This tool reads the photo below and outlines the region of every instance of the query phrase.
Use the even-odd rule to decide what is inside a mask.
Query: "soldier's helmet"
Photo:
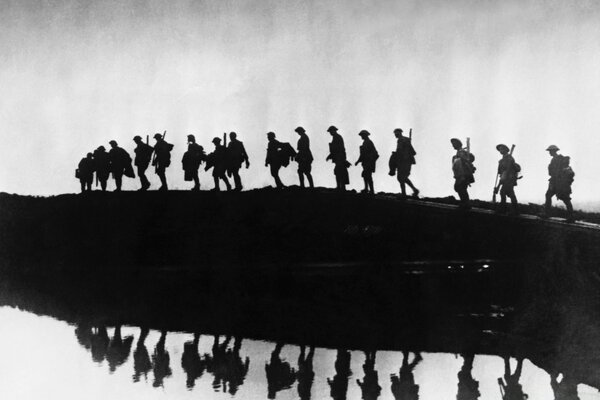
[[[237,137],[237,136],[236,132],[231,131],[229,135],[231,139],[236,139]]]
[[[332,125],[333,126],[330,126],[327,130],[327,132],[337,132],[338,130],[338,128]]]
[[[133,140],[134,142],[138,142],[142,140],[142,139],[139,135],[135,135],[137,136],[134,136]]]
[[[191,134],[189,135],[187,135],[188,142],[194,142],[195,144],[195,136]]]
[[[509,150],[508,146],[507,146],[503,144],[498,144],[496,147],[497,150],[500,151],[509,151]]]
[[[555,145],[551,145],[545,150],[548,151],[559,151],[560,149]]]
[[[153,137],[155,139],[162,139],[162,135],[160,133],[156,133]]]
[[[110,142],[109,140],[109,144],[112,146],[117,146],[117,142],[115,140],[111,140]]]
[[[87,158],[92,158],[93,156],[93,154],[91,153],[87,153]]]
[[[268,131],[267,136],[269,139],[274,138],[275,138],[275,133],[273,132],[269,132]]]
[[[301,133],[305,133],[305,129],[302,127],[300,126],[296,128],[295,131],[296,132]]]
[[[216,144],[220,144],[221,140],[219,137],[215,137],[214,139],[213,137],[212,143]]]
[[[394,134],[400,134],[400,136],[403,132],[404,131],[400,128],[397,128],[393,130]]]
[[[366,130],[361,130],[358,135],[362,137],[366,137],[370,136],[370,133]]]
[[[102,146],[102,145],[98,147],[97,150],[103,152],[106,150],[104,146]]]
[[[462,143],[459,139],[455,138],[452,138],[450,141],[453,146],[458,148],[462,148]]]

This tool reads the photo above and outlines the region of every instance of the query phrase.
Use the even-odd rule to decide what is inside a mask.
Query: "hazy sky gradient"
[[[176,144],[168,174],[172,188],[187,188],[180,161],[186,148],[185,135],[192,133],[209,152],[211,138],[235,130],[248,149],[252,167],[243,173],[246,189],[273,183],[264,163],[267,131],[275,131],[279,140],[296,143],[295,126],[306,127],[316,160],[313,166],[317,185],[334,186],[333,165],[324,162],[330,137],[324,130],[332,123],[340,128],[352,163],[358,158],[359,130],[368,128],[381,156],[375,182],[375,190],[398,191],[398,183],[387,175],[387,160],[395,142],[392,133],[394,127],[413,128],[417,159],[412,177],[425,196],[453,195],[450,162],[452,152],[449,137],[471,138],[477,169],[473,197],[490,199],[498,156],[494,146],[500,142],[518,145],[514,153],[526,176],[517,187],[520,199],[541,202],[547,183],[547,144],[556,144],[571,158],[575,172],[574,197],[576,202],[600,200],[600,186],[598,182],[600,129],[600,5],[592,1],[313,1],[10,1],[0,1],[0,118],[3,138],[0,148],[0,191],[28,194],[55,194],[80,190],[73,171],[86,152],[114,138],[133,155],[132,136],[168,131],[167,141]],[[294,164],[281,175],[285,184],[298,183]],[[361,189],[360,167],[351,168],[351,187]],[[212,188],[212,178],[206,173],[200,174],[203,188]],[[139,187],[138,179],[125,182],[127,190]],[[155,188],[159,182],[153,170],[149,176]]]

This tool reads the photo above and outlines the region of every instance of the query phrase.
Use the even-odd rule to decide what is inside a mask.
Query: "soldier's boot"
[[[233,177],[234,177],[235,189],[233,190],[238,191],[242,191],[243,187],[241,181],[241,179],[238,173],[235,173]]]
[[[225,183],[227,189],[225,190],[229,191],[231,190],[231,186],[227,178],[225,177],[223,177],[223,179]]]

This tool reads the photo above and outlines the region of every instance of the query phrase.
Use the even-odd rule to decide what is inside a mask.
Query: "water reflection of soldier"
[[[363,370],[365,375],[362,382],[357,379],[356,382],[360,386],[362,393],[362,398],[366,400],[377,399],[381,393],[381,387],[378,382],[378,374],[375,368],[375,363],[376,351],[365,351],[365,362],[363,365]]]
[[[107,353],[107,357],[109,368],[111,373],[115,371],[117,367],[118,367],[125,363],[128,358],[130,353],[133,340],[133,336],[128,336],[123,339],[121,333],[121,326],[116,326],[113,337],[110,342],[108,348]]]
[[[333,379],[328,378],[327,381],[330,387],[330,395],[335,400],[345,400],[348,387],[348,380],[352,373],[350,369],[350,362],[351,356],[350,351],[338,349],[335,365],[335,369],[336,373]]]
[[[130,178],[133,172],[131,165],[132,160],[128,152],[122,148],[118,146],[117,142],[113,140],[109,142],[111,149],[108,154],[110,163],[110,170],[112,174],[115,181],[116,187],[115,191],[120,193],[122,184],[122,178],[124,174]]]
[[[458,139],[454,138],[450,140],[452,145],[457,152],[452,158],[452,166],[455,182],[454,189],[460,197],[460,208],[465,210],[470,208],[469,199],[468,188],[474,181],[474,175],[475,169],[473,165],[474,157],[469,151],[462,148],[462,142]]]
[[[151,160],[153,151],[153,147],[148,144],[143,142],[141,136],[135,136],[133,140],[137,145],[134,151],[135,153],[135,157],[134,164],[137,168],[137,172],[140,179],[141,185],[140,191],[145,191],[151,186],[145,174]]]
[[[373,181],[372,176],[376,169],[376,162],[379,157],[379,155],[372,141],[369,139],[370,133],[363,129],[358,135],[363,139],[363,143],[360,147],[359,159],[356,161],[355,165],[361,163],[363,168],[362,175],[364,181],[365,187],[362,193],[374,193]]]
[[[105,326],[101,326],[93,330],[91,341],[91,347],[92,359],[96,362],[100,363],[106,358],[109,342],[110,341],[107,330]]]
[[[94,158],[94,162],[96,173],[96,178],[100,183],[102,191],[106,191],[108,178],[110,173],[110,163],[109,159],[108,154],[103,146],[99,146],[93,153]]]
[[[396,151],[392,153],[389,163],[390,169],[389,175],[393,176],[395,173],[401,189],[401,194],[404,198],[406,195],[406,184],[413,190],[413,197],[418,197],[419,191],[413,184],[409,178],[411,171],[412,165],[416,163],[415,157],[416,153],[409,138],[402,135],[403,131],[402,129],[398,128],[394,130],[394,134],[397,139],[397,144]]]
[[[140,336],[138,338],[136,346],[133,353],[134,365],[134,369],[133,382],[138,382],[142,374],[146,380],[148,372],[152,369],[152,365],[148,351],[145,345],[145,341],[149,332],[148,328],[141,328]]]
[[[458,374],[458,385],[457,400],[475,400],[480,397],[479,386],[479,382],[472,378],[472,371],[474,358],[474,354],[466,354],[462,356],[464,360],[463,365],[461,369]]]
[[[194,181],[194,187],[190,190],[195,191],[200,191],[200,185],[199,181],[198,170],[202,162],[206,158],[203,147],[197,144],[194,135],[187,135],[188,143],[188,149],[184,154],[182,160],[182,167],[184,171],[184,181]]]
[[[297,381],[298,380],[297,390],[300,400],[309,400],[311,396],[311,390],[314,379],[313,362],[314,354],[315,350],[314,346],[310,346],[308,354],[305,353],[305,346],[302,344],[298,361]]]
[[[292,368],[288,362],[283,361],[280,357],[280,353],[283,347],[283,343],[277,343],[275,348],[271,354],[270,362],[265,365],[266,374],[268,383],[268,399],[275,399],[277,392],[291,387],[296,379],[296,371]]]
[[[93,181],[94,171],[95,170],[94,165],[93,154],[88,152],[86,157],[81,159],[78,165],[78,177],[80,182],[81,188],[81,192],[83,193],[86,191],[91,191]]]
[[[418,400],[419,385],[415,384],[414,371],[415,368],[422,359],[420,353],[416,353],[414,359],[410,364],[408,361],[409,357],[409,353],[405,351],[403,354],[403,359],[401,367],[399,371],[399,375],[392,374],[390,378],[391,380],[391,390],[393,395],[396,400]]]
[[[249,370],[249,365],[250,361],[247,356],[243,361],[239,354],[242,342],[242,338],[235,338],[233,349],[228,349],[225,354],[226,366],[227,364],[225,380],[228,384],[228,392],[233,396],[237,393],[238,389],[242,385]]]
[[[216,191],[220,191],[219,180],[223,180],[227,188],[227,191],[231,190],[231,186],[228,180],[226,175],[227,161],[227,151],[225,147],[220,144],[222,139],[215,137],[212,141],[215,147],[215,149],[212,153],[207,156],[207,160],[205,168],[205,172],[206,171],[211,168],[213,168],[212,174],[214,181],[215,186],[213,190]]]
[[[270,167],[270,172],[275,181],[277,188],[284,188],[279,176],[279,171],[282,166],[281,161],[279,156],[279,152],[282,147],[282,143],[276,140],[274,132],[268,132],[267,135],[268,140],[267,153],[265,163],[265,167],[268,166]]]
[[[510,361],[509,357],[504,357],[504,365],[505,373],[503,382],[502,378],[497,378],[501,389],[503,400],[523,400],[528,398],[528,394],[523,393],[522,385],[519,382],[522,370],[523,358],[517,359],[517,365],[514,374],[511,374]]]
[[[159,341],[158,341],[152,356],[153,370],[154,376],[153,387],[159,387],[163,386],[163,382],[165,378],[171,376],[172,372],[170,368],[170,357],[168,353],[165,348],[165,344],[167,332],[162,330]]]
[[[78,324],[75,330],[75,334],[79,344],[87,350],[91,350],[93,333],[91,325],[86,323]]]
[[[173,149],[173,145],[165,141],[163,135],[156,133],[154,136],[156,143],[154,147],[154,158],[152,164],[155,168],[155,173],[159,176],[161,183],[159,190],[164,191],[168,190],[168,186],[165,173],[166,173],[166,168],[170,165],[171,161],[171,150]]]
[[[298,174],[301,187],[305,188],[304,180],[305,175],[309,184],[310,188],[314,188],[313,179],[311,173],[313,158],[312,153],[310,149],[310,140],[305,131],[303,127],[298,127],[294,130],[299,134],[299,139],[297,143],[297,150],[296,161],[298,164]]]
[[[203,375],[205,369],[205,365],[198,352],[198,347],[200,335],[195,332],[193,341],[185,342],[181,362],[182,367],[186,373],[187,377],[186,382],[187,389],[192,389],[195,385],[195,381]]]
[[[332,136],[332,141],[329,145],[329,150],[330,152],[325,161],[331,160],[335,164],[334,171],[336,178],[336,188],[341,191],[346,191],[346,186],[349,182],[348,168],[350,165],[347,160],[344,141],[341,135],[337,133],[338,129],[334,126],[330,126],[327,130]]]
[[[552,201],[552,197],[555,196],[560,200],[564,202],[568,213],[567,222],[574,222],[573,211],[573,207],[571,201],[571,186],[573,182],[574,173],[570,166],[570,157],[558,154],[559,149],[556,145],[551,145],[546,149],[552,158],[548,168],[548,172],[550,176],[548,188],[545,197],[545,210],[541,217],[547,217],[550,212]]]
[[[555,400],[579,400],[577,389],[577,382],[567,375],[563,374],[562,380],[558,383],[558,373],[556,373],[551,375],[551,385],[554,395]]]
[[[501,202],[499,211],[502,213],[506,212],[506,200],[508,196],[511,200],[512,210],[512,214],[518,214],[518,204],[516,196],[514,192],[514,188],[517,184],[520,168],[512,156],[508,147],[504,144],[500,144],[495,147],[500,153],[502,157],[499,161],[498,169],[500,193]],[[494,188],[495,192],[497,192],[497,188]]]
[[[230,140],[227,150],[227,170],[229,177],[233,176],[235,186],[234,191],[241,191],[243,187],[240,179],[239,171],[244,162],[247,170],[250,164],[249,159],[242,141],[237,140],[237,135],[234,131],[229,134]]]

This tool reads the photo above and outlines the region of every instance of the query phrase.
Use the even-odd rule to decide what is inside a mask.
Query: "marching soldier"
[[[115,191],[120,193],[122,184],[122,179],[123,175],[131,176],[132,172],[131,162],[131,158],[128,152],[119,146],[115,140],[111,140],[109,143],[111,147],[111,149],[108,154],[108,156],[110,163],[110,169],[112,173],[113,177],[115,181],[116,187]]]
[[[207,162],[205,168],[206,171],[212,167],[213,169],[212,175],[215,183],[214,191],[220,191],[219,180],[221,179],[224,181],[227,188],[227,191],[231,190],[231,186],[228,180],[226,175],[227,153],[225,146],[221,145],[221,138],[215,137],[212,141],[216,149],[207,157]]]
[[[194,187],[190,190],[195,191],[199,191],[200,187],[198,171],[201,164],[205,159],[205,155],[203,147],[197,144],[194,135],[187,135],[188,143],[188,150],[184,154],[182,160],[182,165],[184,172],[184,179],[187,181],[194,181]]]
[[[365,187],[362,191],[362,193],[367,193],[374,194],[374,191],[372,175],[376,169],[376,162],[379,157],[379,155],[372,141],[369,139],[370,133],[363,129],[358,135],[363,139],[363,143],[360,147],[360,152],[359,159],[355,162],[355,166],[362,162],[363,169],[362,176],[364,181]]]
[[[336,177],[336,188],[341,191],[346,191],[346,185],[349,184],[348,168],[351,164],[347,161],[344,141],[341,135],[337,133],[338,129],[334,126],[330,126],[327,130],[332,136],[332,141],[329,145],[330,152],[325,161],[331,160],[334,164],[334,173]]]
[[[237,140],[237,135],[234,131],[229,134],[230,142],[227,148],[227,154],[228,162],[227,171],[229,176],[233,176],[235,187],[234,191],[241,191],[243,187],[241,181],[239,174],[239,170],[244,162],[247,170],[250,164],[249,159],[242,141]]]
[[[92,153],[87,153],[86,157],[81,159],[78,165],[77,176],[79,178],[81,186],[81,192],[89,191],[93,190],[91,188],[93,180],[94,172],[94,162]]]
[[[133,139],[137,146],[134,151],[135,153],[135,157],[134,164],[137,168],[138,175],[140,179],[141,185],[140,191],[145,191],[151,186],[145,174],[151,160],[153,151],[153,147],[143,142],[141,137],[136,135]]]
[[[155,172],[159,177],[161,182],[161,186],[158,190],[164,191],[168,190],[168,186],[165,174],[166,168],[170,165],[171,159],[171,150],[173,149],[173,145],[165,141],[163,135],[156,133],[154,136],[156,143],[154,147],[154,158],[152,164],[155,168]]]
[[[552,201],[552,197],[555,196],[560,200],[564,202],[568,213],[567,222],[574,222],[573,209],[571,201],[571,186],[574,179],[574,173],[570,166],[570,157],[558,154],[559,149],[556,145],[551,145],[546,149],[552,158],[548,168],[548,172],[550,176],[548,188],[546,193],[545,210],[541,218],[547,218],[550,212]]]
[[[109,156],[104,146],[99,146],[94,152],[93,154],[97,180],[100,182],[101,188],[103,192],[106,191],[107,185],[107,181],[109,177],[110,171],[110,165]]]
[[[265,167],[269,165],[271,174],[275,181],[276,187],[280,189],[285,187],[281,181],[279,175],[279,171],[282,165],[279,155],[279,151],[282,147],[282,143],[276,140],[274,132],[268,132],[267,135],[268,140],[267,153],[265,163]]]
[[[298,127],[294,130],[299,134],[299,139],[297,143],[297,151],[296,160],[298,164],[298,174],[301,187],[304,188],[304,178],[306,175],[310,188],[314,188],[313,179],[311,173],[311,169],[313,158],[310,148],[310,141],[303,127]]]
[[[462,142],[456,138],[452,138],[451,143],[456,152],[456,153],[452,158],[452,166],[455,182],[454,189],[459,196],[460,200],[459,208],[466,210],[470,209],[468,188],[474,181],[474,175],[475,167],[473,166],[474,156],[468,151],[462,148]]]
[[[506,198],[509,197],[511,201],[512,209],[512,214],[517,215],[518,213],[518,204],[516,196],[514,192],[514,187],[517,185],[518,175],[520,168],[510,153],[508,148],[505,144],[500,144],[495,147],[503,157],[499,161],[498,170],[499,182],[498,186],[494,189],[497,194],[499,188],[501,201],[499,211],[502,213],[506,212]]]
[[[418,197],[419,191],[413,184],[409,178],[411,171],[412,165],[416,163],[415,158],[416,152],[413,147],[410,138],[403,136],[403,130],[399,128],[395,128],[394,134],[397,139],[397,144],[396,151],[392,153],[390,160],[390,176],[396,175],[400,185],[402,198],[406,196],[406,190],[405,186],[408,185],[412,190],[414,198]]]

